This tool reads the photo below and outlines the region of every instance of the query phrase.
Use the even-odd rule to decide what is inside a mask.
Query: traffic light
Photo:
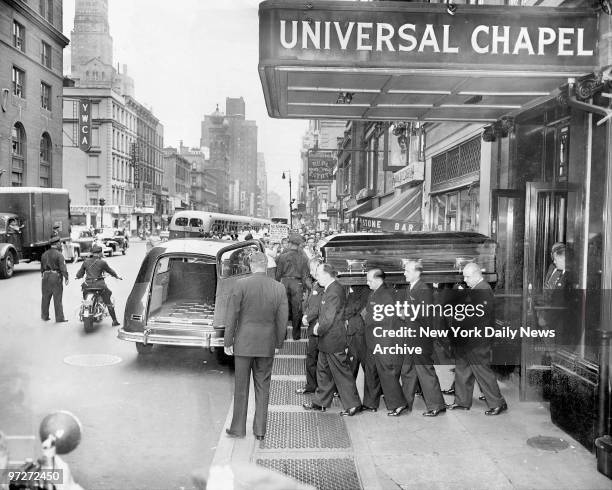
[[[99,200],[99,204],[100,206],[104,206],[105,204],[105,200],[104,198],[100,198]]]

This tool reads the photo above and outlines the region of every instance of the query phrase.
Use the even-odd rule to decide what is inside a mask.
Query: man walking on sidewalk
[[[320,262],[316,257],[309,262],[310,273],[313,279],[312,285],[304,302],[302,323],[307,329],[308,344],[305,363],[306,377],[306,385],[302,388],[295,389],[297,394],[314,393],[317,387],[316,370],[319,351],[318,344],[318,336],[313,333],[314,327],[317,321],[321,300],[324,290],[322,286],[316,281],[317,271]]]
[[[394,305],[396,300],[394,290],[384,283],[385,275],[381,269],[375,268],[367,272],[367,283],[371,290],[364,312],[366,348],[367,352],[366,363],[367,369],[365,373],[364,408],[375,412],[378,408],[381,394],[383,394],[388,410],[387,416],[398,417],[409,407],[404,397],[400,383],[400,374],[402,363],[402,356],[397,354],[379,353],[374,353],[377,344],[382,348],[395,346],[397,339],[384,334],[397,328],[398,322],[396,317],[383,315],[380,319],[375,312],[385,311],[389,305]],[[377,328],[383,333],[383,337],[376,337],[373,332]]]
[[[228,305],[224,343],[226,354],[235,356],[235,382],[233,416],[230,428],[225,430],[229,437],[245,437],[250,379],[252,373],[255,395],[255,415],[253,425],[253,431],[256,439],[261,440],[265,437],[272,368],[274,356],[282,346],[285,337],[288,315],[288,305],[284,287],[273,279],[267,276],[267,258],[262,252],[256,252],[251,255],[250,264],[252,275],[237,281]]]
[[[440,384],[433,363],[433,339],[425,336],[418,336],[413,345],[422,349],[422,354],[405,354],[401,370],[402,387],[409,409],[412,409],[417,385],[420,384],[427,409],[423,416],[434,417],[446,411],[446,405],[440,388]],[[434,304],[433,291],[431,287],[420,279],[423,267],[421,261],[409,259],[404,261],[404,275],[410,287],[405,290],[405,296],[403,300],[406,304],[421,305],[425,308]],[[422,313],[408,322],[419,333],[421,328],[433,327],[433,317]]]
[[[51,248],[43,253],[41,257],[42,290],[41,313],[42,320],[49,321],[49,306],[52,297],[53,299],[56,323],[62,323],[67,321],[64,316],[62,303],[63,287],[62,278],[68,286],[69,280],[65,260],[61,252],[61,241],[59,236],[54,235],[50,240]]]
[[[507,404],[500,391],[495,374],[490,368],[490,342],[486,339],[469,338],[468,340],[461,339],[456,347],[455,390],[455,402],[447,407],[452,410],[469,410],[472,402],[474,382],[477,381],[482,391],[489,409],[484,415],[495,416],[507,410]],[[471,321],[464,321],[464,328],[468,329],[476,326],[480,328],[494,326],[494,295],[488,283],[484,280],[480,267],[475,263],[468,263],[463,270],[464,279],[469,288],[469,292],[465,298],[465,304],[484,307],[484,315]]]
[[[308,289],[310,285],[310,278],[308,268],[308,260],[299,247],[303,241],[301,236],[293,233],[289,238],[289,248],[287,252],[282,253],[277,262],[276,276],[276,280],[281,282],[285,288],[287,299],[289,304],[292,327],[292,334],[293,340],[299,340],[301,336],[303,289],[305,285]]]
[[[353,416],[361,410],[361,403],[354,378],[351,371],[346,350],[347,346],[346,331],[343,314],[346,297],[343,287],[335,280],[336,272],[330,264],[320,264],[317,273],[317,279],[320,285],[324,287],[317,323],[314,328],[313,333],[319,336],[319,353],[317,367],[317,380],[318,384],[312,403],[303,404],[304,409],[311,410],[325,411],[331,404],[335,385],[338,391],[344,410],[339,413],[344,416]]]

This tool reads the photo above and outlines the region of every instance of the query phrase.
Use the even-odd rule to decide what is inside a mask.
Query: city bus
[[[258,234],[268,230],[271,222],[267,219],[255,218],[247,216],[225,214],[212,212],[202,211],[185,210],[176,212],[172,217],[169,226],[169,239],[195,237],[203,237],[210,233],[222,233],[237,234],[249,230]]]

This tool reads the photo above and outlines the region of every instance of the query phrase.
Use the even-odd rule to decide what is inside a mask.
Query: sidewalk
[[[333,489],[344,490],[449,489],[609,489],[612,481],[596,471],[596,457],[551,423],[548,408],[543,403],[519,402],[517,382],[499,383],[508,403],[509,411],[497,417],[485,417],[486,403],[477,400],[477,392],[471,411],[448,412],[435,418],[421,417],[425,407],[423,400],[417,397],[412,413],[396,418],[387,417],[383,401],[377,413],[364,412],[354,417],[340,417],[338,413],[341,409],[337,399],[326,413],[305,412],[300,405],[310,397],[294,394],[295,389],[302,386],[305,378],[303,374],[306,342],[288,340],[275,360],[273,371],[267,434],[265,440],[258,443],[250,433],[244,440],[227,439],[223,429],[211,467],[227,464],[252,463],[274,469],[321,490]],[[453,376],[446,365],[437,369],[442,387],[450,386]],[[252,425],[254,402],[250,400],[247,430]],[[358,386],[361,392],[363,383],[360,375]],[[226,427],[231,419],[231,406]]]

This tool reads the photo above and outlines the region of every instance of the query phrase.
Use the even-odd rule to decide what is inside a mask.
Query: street
[[[52,313],[50,322],[40,320],[40,262],[17,265],[14,277],[0,282],[1,339],[0,350],[0,428],[7,436],[36,436],[36,439],[10,438],[11,461],[38,456],[38,426],[44,415],[57,410],[67,410],[76,415],[82,424],[82,442],[76,449],[65,457],[78,483],[88,490],[119,489],[166,489],[193,488],[189,474],[195,469],[208,468],[231,400],[233,386],[232,376],[227,367],[218,364],[214,355],[205,349],[158,347],[148,358],[138,358],[134,345],[116,339],[117,329],[112,327],[110,318],[106,318],[93,333],[86,334],[77,318],[82,291],[75,276],[82,263],[68,264],[70,283],[64,290],[64,310],[68,323],[56,324]],[[125,256],[117,255],[105,260],[125,280],[105,279],[112,292],[118,316],[122,322],[125,303],[145,253],[144,242],[132,242]]]

